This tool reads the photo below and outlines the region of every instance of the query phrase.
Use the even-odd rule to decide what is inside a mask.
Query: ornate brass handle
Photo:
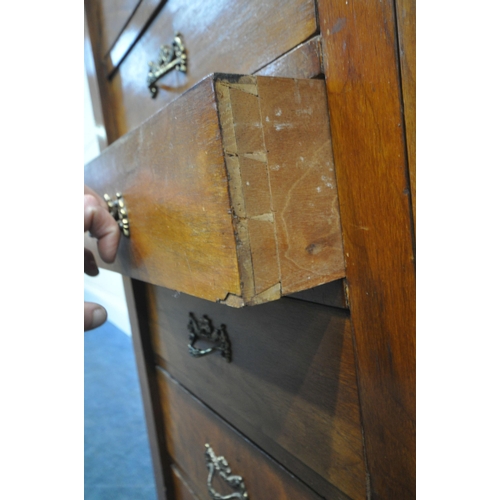
[[[205,314],[199,322],[193,313],[190,313],[190,319],[188,325],[188,329],[190,333],[190,342],[188,346],[190,355],[194,357],[201,357],[216,351],[220,351],[221,355],[229,362],[231,361],[231,347],[228,335],[225,329],[225,325],[223,325],[218,329],[213,326],[211,321]],[[214,347],[203,349],[199,349],[195,347],[195,343],[200,339],[214,343]]]
[[[242,476],[232,475],[231,470],[226,459],[222,456],[217,457],[209,444],[205,444],[205,454],[206,464],[209,471],[207,482],[208,491],[210,496],[213,500],[249,499]],[[212,486],[212,482],[213,478],[216,473],[220,476],[220,478],[230,486],[235,492],[227,495],[223,495],[215,491]]]
[[[116,193],[116,198],[114,201],[108,194],[104,194],[104,199],[106,202],[110,213],[117,222],[124,236],[129,237],[130,235],[130,228],[127,209],[124,202],[123,197],[121,193]]]
[[[165,74],[175,69],[186,74],[187,70],[187,59],[186,50],[182,40],[181,35],[177,33],[171,46],[162,45],[160,49],[160,57],[157,63],[149,62],[150,68],[147,77],[147,84],[153,98],[155,98],[158,92],[158,88],[155,83]]]

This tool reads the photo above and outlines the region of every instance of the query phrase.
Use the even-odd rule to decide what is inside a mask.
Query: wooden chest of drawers
[[[152,0],[125,3],[120,11],[104,0],[86,0],[86,20],[93,53],[88,76],[96,75],[96,118],[102,117],[111,147],[87,168],[87,179],[97,191],[122,190],[130,203],[130,240],[123,238],[115,270],[132,277],[124,278],[147,419],[159,499],[245,498],[265,500],[310,499],[414,498],[414,306],[414,280],[411,190],[412,164],[407,165],[400,101],[412,93],[411,81],[399,82],[395,10],[392,1],[359,4],[306,0],[259,2]],[[192,281],[184,286],[187,266],[204,259],[203,245],[194,245],[195,261],[172,232],[167,235],[154,221],[162,209],[170,217],[185,204],[185,192],[175,176],[185,176],[182,161],[199,167],[210,150],[198,129],[219,144],[210,165],[227,165],[228,182],[217,187],[217,176],[207,176],[196,189],[202,170],[190,182],[195,192],[189,213],[203,208],[203,197],[213,191],[227,197],[230,214],[217,214],[203,229],[211,242],[221,238],[227,217],[229,240],[214,263],[190,270]],[[281,168],[280,159],[294,149],[293,163],[312,162],[299,152],[308,148],[319,159],[310,172],[338,189],[313,217],[305,217],[316,202],[313,192],[295,200],[286,184],[306,186],[307,176],[277,178],[275,185],[262,183],[251,168],[239,189],[245,195],[245,217],[237,214],[231,156],[274,155],[273,165]],[[182,114],[189,108],[200,109],[194,93],[217,86],[217,72],[313,80],[286,85],[273,99],[282,99],[269,113],[257,114],[251,104],[227,117],[219,110],[222,96],[202,101],[214,105],[191,124]],[[315,274],[290,250],[296,243],[314,261],[322,248],[307,241],[284,219],[285,207],[292,206],[295,220],[302,218],[314,234],[315,220],[326,219],[332,206],[339,217],[336,251],[324,253],[329,278],[296,285],[287,284],[287,261],[307,276]],[[241,273],[242,226],[230,222],[236,213],[240,221],[263,215],[252,211],[252,198],[269,192],[277,198],[269,213],[275,222],[278,254],[280,226],[286,233],[282,261],[267,250],[250,249],[252,296],[243,294],[249,274]],[[239,150],[228,148],[225,118],[235,130],[243,121],[260,131],[287,111],[304,127],[290,141],[267,137],[259,147],[248,133]],[[158,65],[161,45],[169,45],[178,33],[186,51],[178,63],[179,44],[161,54],[177,68],[156,81],[154,98],[146,78]],[[318,112],[301,100],[300,85],[326,89]],[[281,280],[280,295],[252,300],[276,281],[275,273]],[[258,304],[237,309],[220,302],[229,293],[244,298],[237,305]],[[320,169],[330,161],[335,164],[335,179]],[[192,136],[185,150],[172,138]],[[323,132],[330,139],[329,152],[320,148]],[[257,95],[258,78],[247,77]],[[172,157],[171,170],[158,169]],[[266,227],[256,226],[254,234],[261,236]],[[148,205],[148,217],[137,214]],[[245,182],[257,186],[246,193]],[[280,188],[287,194],[279,202]],[[126,184],[114,187],[118,178]]]

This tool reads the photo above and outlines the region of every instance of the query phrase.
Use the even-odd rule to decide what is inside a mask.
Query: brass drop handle
[[[217,457],[209,444],[205,444],[205,454],[206,464],[209,472],[207,480],[207,486],[209,494],[212,500],[218,500],[249,499],[249,498],[242,476],[233,475],[226,459],[222,456]],[[227,495],[223,495],[215,491],[212,485],[212,481],[215,474],[218,474],[220,478],[230,486],[235,492]]]
[[[156,82],[163,76],[174,69],[184,73],[187,73],[187,56],[185,47],[182,40],[181,35],[177,33],[171,46],[162,45],[160,49],[160,57],[157,63],[149,62],[149,66],[150,68],[147,77],[147,84],[153,98],[157,97],[158,89]]]
[[[219,351],[224,358],[229,362],[231,361],[231,346],[225,325],[223,325],[219,328],[215,328],[208,317],[204,315],[201,320],[197,320],[194,314],[190,313],[190,319],[188,325],[188,331],[190,332],[188,348],[190,355],[196,358],[204,356],[216,351]],[[201,349],[195,347],[196,342],[200,339],[215,344],[213,347]]]
[[[104,194],[103,197],[107,204],[109,212],[117,222],[124,236],[129,237],[130,235],[130,227],[127,208],[126,208],[123,197],[121,193],[116,193],[116,199],[113,200],[108,194]]]

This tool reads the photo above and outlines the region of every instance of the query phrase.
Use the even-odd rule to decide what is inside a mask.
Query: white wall
[[[129,336],[131,333],[130,325],[124,290],[121,275],[101,268],[98,277],[84,276],[85,299],[88,301],[96,302],[105,307],[108,313],[108,320]],[[84,70],[84,164],[96,157],[100,152],[97,137],[98,131],[94,119],[90,94],[87,78]]]

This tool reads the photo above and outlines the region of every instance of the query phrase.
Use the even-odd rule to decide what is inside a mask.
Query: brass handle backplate
[[[197,358],[211,353],[218,350],[224,358],[229,362],[231,361],[231,347],[228,335],[224,324],[219,328],[215,328],[212,324],[211,320],[205,315],[198,321],[193,313],[190,313],[190,319],[188,325],[188,329],[190,333],[190,342],[188,346],[190,355]],[[200,339],[206,341],[216,344],[213,347],[201,349],[195,347],[195,343]]]
[[[130,235],[130,226],[129,222],[127,209],[124,202],[123,197],[121,193],[116,193],[116,198],[114,201],[108,194],[104,194],[104,199],[106,202],[110,213],[117,222],[124,236],[129,237]]]
[[[218,500],[249,499],[249,498],[242,476],[233,475],[226,459],[222,456],[217,457],[209,444],[205,444],[205,454],[206,464],[209,471],[207,482],[207,486],[210,497],[214,500]],[[234,490],[234,493],[223,495],[215,491],[212,486],[213,477],[217,472],[218,476]]]
[[[162,45],[160,49],[160,57],[157,63],[149,62],[149,66],[150,68],[147,77],[147,84],[153,98],[157,97],[158,89],[156,82],[163,76],[174,69],[184,73],[187,73],[187,56],[185,47],[182,40],[181,35],[177,33],[171,46]]]

